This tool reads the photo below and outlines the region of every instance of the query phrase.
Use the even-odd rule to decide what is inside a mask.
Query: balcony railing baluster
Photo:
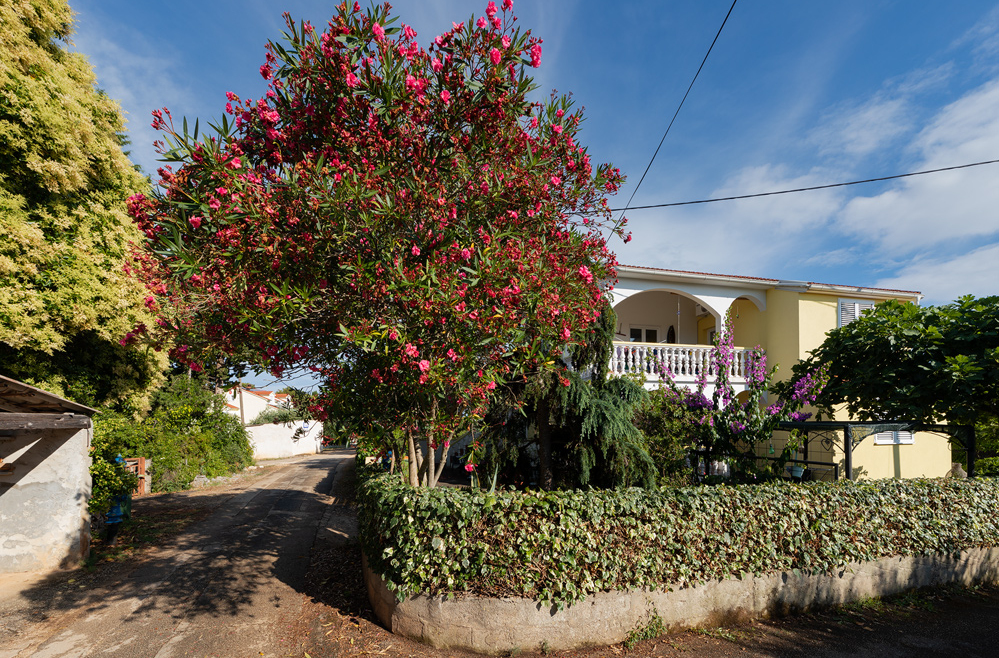
[[[609,368],[611,374],[620,376],[628,373],[643,372],[647,381],[657,381],[661,375],[670,374],[679,382],[693,383],[704,372],[709,380],[714,377],[714,365],[711,359],[711,347],[703,345],[661,344],[614,341]],[[744,380],[746,375],[748,353],[752,350],[736,348],[730,371],[730,378],[735,382]]]

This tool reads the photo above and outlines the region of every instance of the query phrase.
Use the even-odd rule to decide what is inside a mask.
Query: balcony
[[[694,345],[630,342],[614,341],[609,370],[613,377],[638,372],[645,373],[646,388],[653,388],[658,384],[661,374],[670,373],[677,384],[693,389],[702,373],[706,375],[708,386],[704,392],[710,394],[715,374],[711,358],[712,347],[708,345]],[[745,389],[748,355],[752,350],[736,347],[733,362],[729,371],[729,379],[737,393]]]

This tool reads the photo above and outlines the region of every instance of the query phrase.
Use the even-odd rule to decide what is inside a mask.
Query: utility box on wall
[[[0,376],[0,515],[0,573],[45,571],[75,566],[90,553],[90,521],[87,505],[91,494],[90,459],[89,451],[92,434],[92,416],[96,411],[15,380]]]

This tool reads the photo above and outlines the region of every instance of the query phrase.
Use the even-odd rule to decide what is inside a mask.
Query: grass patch
[[[631,649],[641,641],[654,639],[666,634],[666,628],[663,619],[659,616],[654,607],[646,616],[643,622],[630,631],[624,643],[625,648]]]
[[[884,612],[887,608],[884,601],[878,597],[864,597],[856,601],[841,606],[843,610],[850,612],[864,613],[867,612]]]
[[[738,640],[737,636],[730,630],[723,628],[713,628],[711,629],[695,629],[698,634],[718,639],[726,640],[732,642],[737,642]]]

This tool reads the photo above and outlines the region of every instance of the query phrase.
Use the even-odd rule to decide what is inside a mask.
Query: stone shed
[[[96,411],[15,380],[0,376],[0,574],[47,570],[76,566],[90,551],[90,523],[87,505],[91,493],[90,460],[89,450],[92,436],[92,416]]]

